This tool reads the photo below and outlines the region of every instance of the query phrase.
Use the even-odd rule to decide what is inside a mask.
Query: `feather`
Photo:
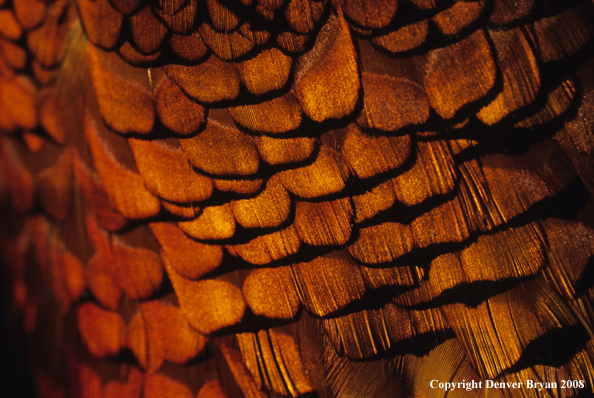
[[[11,324],[21,329],[30,351],[29,361],[38,396],[155,398],[164,396],[199,397],[456,397],[460,396],[559,397],[589,396],[594,390],[594,296],[592,270],[594,255],[593,69],[594,7],[590,1],[316,0],[0,0],[0,250]]]

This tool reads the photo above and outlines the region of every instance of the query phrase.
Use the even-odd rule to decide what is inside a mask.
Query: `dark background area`
[[[8,309],[10,293],[9,279],[6,274],[6,269],[1,261],[0,264],[0,276],[1,280],[0,287],[1,291],[0,296],[0,396],[4,398],[31,398],[36,397],[32,376],[30,372],[27,358],[26,341],[20,324],[21,318],[9,313]]]

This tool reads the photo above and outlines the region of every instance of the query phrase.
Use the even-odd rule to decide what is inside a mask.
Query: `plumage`
[[[392,397],[499,396],[508,397],[580,397],[594,394],[594,152],[594,6],[591,1],[471,0],[0,0],[0,248],[8,322],[29,345],[27,360],[37,397],[78,398]],[[0,386],[11,397],[29,393]]]

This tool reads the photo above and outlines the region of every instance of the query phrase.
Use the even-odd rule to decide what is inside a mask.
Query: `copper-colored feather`
[[[594,394],[594,198],[594,63],[594,7],[591,1],[425,0],[0,0],[0,243],[9,321],[29,345],[28,365],[39,397],[127,398],[342,397],[446,396],[569,397]],[[528,382],[549,383],[532,389]]]

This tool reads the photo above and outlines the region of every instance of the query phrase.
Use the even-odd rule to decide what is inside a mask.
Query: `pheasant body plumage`
[[[313,0],[0,0],[0,161],[1,239],[11,317],[27,337],[36,391],[40,397],[341,397],[448,396],[568,397],[592,395],[594,386],[592,266],[594,257],[593,68],[594,7],[591,1]],[[456,386],[450,392],[438,383]]]

